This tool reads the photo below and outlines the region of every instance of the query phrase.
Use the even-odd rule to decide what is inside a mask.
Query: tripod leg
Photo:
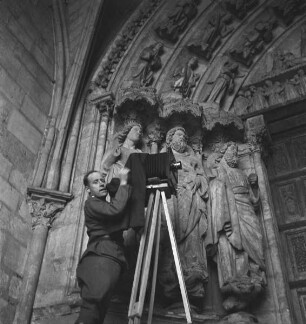
[[[166,197],[164,192],[161,192],[162,199],[168,230],[170,238],[171,245],[173,253],[176,269],[179,282],[182,298],[187,321],[188,324],[192,323],[190,307],[186,288],[183,276],[177,245],[173,229],[171,220],[168,209]]]
[[[156,285],[157,278],[158,262],[159,255],[160,241],[161,220],[161,208],[159,208],[158,215],[157,223],[156,236],[155,249],[154,264],[152,282],[151,292],[149,308],[148,317],[148,322],[146,323],[150,324],[152,323],[153,311],[154,301],[155,297]]]
[[[137,313],[138,317],[142,317],[144,303],[149,274],[151,260],[152,256],[153,244],[155,235],[157,219],[160,207],[160,192],[161,191],[157,190],[155,196],[155,200],[153,214],[150,231],[147,248],[142,272],[141,283],[139,294],[139,298]]]
[[[136,301],[138,290],[139,282],[141,274],[141,271],[143,260],[145,248],[145,245],[147,238],[149,226],[151,215],[153,204],[154,197],[154,193],[151,193],[149,199],[146,215],[144,231],[141,237],[141,239],[139,249],[136,266],[134,276],[133,286],[132,289],[130,301],[128,315],[129,318],[133,315],[134,305]],[[133,324],[133,320],[132,319],[132,323],[130,323],[130,319],[128,324]]]

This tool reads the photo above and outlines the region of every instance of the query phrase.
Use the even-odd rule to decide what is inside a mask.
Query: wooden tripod
[[[148,316],[148,324],[152,323],[153,312],[157,275],[158,262],[160,239],[161,217],[161,207],[163,206],[172,249],[181,293],[187,322],[188,324],[192,323],[190,307],[187,293],[179,257],[177,245],[167,204],[165,192],[168,188],[168,184],[159,184],[157,185],[150,185],[146,187],[151,191],[147,209],[144,231],[141,238],[134,278],[128,314],[129,324],[140,324],[143,311],[147,285],[148,281],[153,249],[154,237],[156,241],[151,292]]]

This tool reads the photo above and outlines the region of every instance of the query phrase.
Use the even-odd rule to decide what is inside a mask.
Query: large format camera
[[[147,154],[144,165],[145,169],[147,184],[147,188],[153,185],[162,184],[167,184],[169,189],[165,190],[168,199],[173,193],[175,196],[177,187],[178,177],[178,170],[182,168],[182,165],[180,161],[176,161],[172,151],[169,147],[168,150],[165,152],[154,154]]]

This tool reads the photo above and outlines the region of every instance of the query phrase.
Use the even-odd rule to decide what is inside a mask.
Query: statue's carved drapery
[[[229,143],[218,152],[212,154],[208,159],[208,170],[210,173],[210,232],[207,238],[212,254],[216,261],[218,266],[219,283],[222,292],[226,297],[222,305],[228,310],[240,310],[245,308],[264,288],[266,284],[264,255],[263,246],[263,238],[260,223],[255,211],[255,208],[259,201],[258,190],[257,177],[254,173],[247,177],[238,167],[237,153],[238,146],[234,143]]]
[[[182,170],[178,170],[178,181],[177,196],[173,196],[172,200],[169,203],[169,210],[174,225],[183,272],[187,290],[190,300],[199,302],[205,295],[204,284],[207,282],[208,276],[206,254],[204,243],[204,239],[207,229],[207,216],[205,198],[207,191],[207,184],[200,158],[196,155],[191,147],[187,145],[187,138],[184,128],[180,127],[176,127],[168,131],[167,136],[167,146],[172,148],[176,160],[182,162]],[[161,264],[159,272],[159,280],[165,296],[176,302],[179,291],[179,287],[175,271],[171,248],[165,237],[162,244],[161,257]]]

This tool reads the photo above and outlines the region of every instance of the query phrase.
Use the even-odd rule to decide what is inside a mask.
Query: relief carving
[[[247,67],[251,66],[256,55],[257,55],[264,49],[265,45],[271,42],[273,38],[273,29],[276,27],[277,23],[276,19],[270,16],[269,19],[263,20],[258,22],[255,26],[253,30],[246,35],[245,35],[243,40],[241,41],[234,47],[229,51],[230,55],[233,59]]]
[[[174,78],[177,78],[173,85],[174,90],[176,90],[180,92],[183,98],[190,98],[191,95],[194,87],[195,87],[198,80],[199,80],[200,76],[199,74],[194,72],[198,66],[198,61],[196,57],[191,57],[184,65],[184,66],[177,69],[176,70],[173,75]]]
[[[275,13],[286,25],[290,25],[293,21],[295,17],[303,13],[306,9],[306,5],[305,1],[301,0],[274,0],[272,4],[271,5]]]
[[[160,2],[160,0],[151,0],[146,4],[135,18],[135,19],[128,24],[125,29],[120,36],[118,36],[113,45],[109,53],[104,61],[98,74],[96,78],[93,82],[95,87],[106,89],[112,76],[116,69],[117,64],[119,63],[130,43],[138,32],[141,27],[150,16],[154,10]]]
[[[283,202],[285,209],[285,214],[284,212],[285,220],[289,220],[287,218],[299,216],[299,210],[298,203],[296,199],[297,197],[297,193],[293,184],[288,184],[281,187],[280,190],[281,201]]]
[[[206,82],[208,85],[212,85],[210,92],[203,98],[203,102],[210,104],[210,103],[219,108],[221,108],[225,97],[232,94],[235,88],[235,79],[243,76],[238,74],[239,72],[239,66],[237,63],[226,61],[223,66],[219,74],[215,80]]]
[[[207,60],[210,60],[214,51],[219,47],[223,39],[233,31],[231,24],[233,20],[231,14],[230,14],[223,10],[218,10],[209,21],[207,25],[202,29],[205,31],[203,35],[200,40],[194,42],[189,44],[188,47],[191,52]]]
[[[163,44],[158,42],[143,49],[139,57],[141,61],[139,69],[137,73],[133,75],[133,78],[137,80],[139,85],[144,87],[148,87],[153,83],[154,79],[154,75],[162,66],[161,57],[163,50]]]
[[[47,201],[43,198],[37,200],[31,199],[28,202],[30,209],[30,213],[32,216],[32,227],[34,230],[37,226],[50,227],[51,227],[53,221],[55,217],[58,212],[64,209],[64,204],[58,202],[58,203],[50,201],[49,202]]]
[[[204,285],[208,278],[206,254],[204,243],[204,235],[207,230],[207,214],[205,201],[207,193],[207,182],[204,174],[200,157],[194,153],[193,149],[187,144],[187,135],[184,127],[174,127],[167,132],[166,145],[172,149],[176,160],[182,162],[182,169],[178,171],[178,180],[177,197],[173,196],[169,202],[169,211],[174,225],[178,247],[187,290],[190,302],[195,306],[199,306],[202,299],[205,295]],[[176,301],[179,291],[179,285],[177,279],[171,247],[165,234],[162,245],[159,275],[159,280],[162,287],[164,295],[171,301]]]
[[[276,174],[278,174],[286,172],[290,170],[291,168],[287,154],[287,150],[282,143],[281,145],[277,145],[273,147],[272,156],[273,160],[273,164],[275,171]]]
[[[230,12],[234,15],[239,19],[243,19],[246,15],[258,5],[259,1],[260,0],[225,0],[225,5],[229,12]]]
[[[292,247],[293,249],[294,263],[298,272],[306,272],[306,242],[305,235],[295,235],[295,236],[289,239]]]
[[[295,154],[296,162],[299,168],[302,168],[306,166],[306,137],[300,137],[298,138],[293,140],[294,154]]]
[[[258,179],[256,174],[251,174],[247,177],[238,167],[238,145],[230,141],[217,152],[212,153],[207,160],[207,170],[210,179],[209,188],[210,206],[208,234],[206,240],[209,253],[217,264],[220,289],[225,298],[223,304],[224,308],[229,311],[235,311],[245,309],[264,289],[266,285],[265,264],[263,250],[263,240],[260,223],[255,211],[259,202]]]
[[[164,21],[163,20],[155,30],[158,36],[162,39],[167,40],[174,43],[179,39],[179,35],[183,33],[186,29],[192,19],[196,16],[198,11],[197,6],[200,0],[179,0],[175,7],[172,11],[172,13],[168,14],[168,19]]]

